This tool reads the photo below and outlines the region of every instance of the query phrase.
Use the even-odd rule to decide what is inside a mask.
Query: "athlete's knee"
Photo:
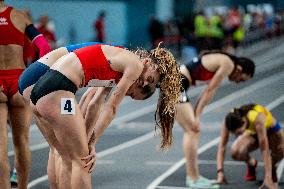
[[[231,151],[231,155],[233,159],[243,161],[241,160],[245,160],[245,158],[246,158],[248,154],[248,150],[244,147],[234,146],[232,146]]]
[[[82,170],[87,173],[88,173],[90,168],[91,168],[91,165],[87,166],[84,165],[86,165],[86,161],[81,159],[81,158],[77,159],[73,159],[72,162],[72,170],[74,169],[78,169]]]
[[[232,147],[231,150],[231,157],[235,160],[240,160],[241,159],[240,156],[241,158],[241,153],[239,149],[235,148]]]
[[[28,146],[29,144],[29,135],[27,131],[27,133],[21,132],[23,133],[16,133],[18,134],[13,133],[13,141],[15,148],[22,146]]]

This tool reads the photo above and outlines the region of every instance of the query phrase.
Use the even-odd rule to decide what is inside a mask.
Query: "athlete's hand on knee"
[[[227,180],[223,172],[219,172],[217,176],[217,180],[216,183],[219,184],[228,184]]]
[[[96,154],[95,147],[93,146],[89,146],[89,155],[85,157],[81,158],[81,160],[85,163],[83,164],[84,168],[91,166],[90,167],[88,172],[90,173],[94,170],[96,162]]]
[[[198,118],[193,124],[191,128],[191,130],[197,133],[200,131],[200,122]]]

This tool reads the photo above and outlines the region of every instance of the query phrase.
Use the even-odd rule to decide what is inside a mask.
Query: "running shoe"
[[[218,184],[214,184],[214,181],[208,179],[204,177],[200,176],[197,180],[193,180],[189,177],[186,178],[186,187],[190,188],[191,189],[219,189],[220,186]]]
[[[245,175],[244,179],[247,181],[255,181],[256,179],[256,174],[257,160],[254,166],[251,166],[247,165],[246,175]]]
[[[17,174],[15,167],[10,178],[11,187],[13,188],[17,188],[18,187]]]

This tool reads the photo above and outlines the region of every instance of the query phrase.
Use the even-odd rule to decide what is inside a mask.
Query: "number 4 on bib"
[[[75,114],[75,102],[73,98],[61,98],[61,114],[70,115]]]

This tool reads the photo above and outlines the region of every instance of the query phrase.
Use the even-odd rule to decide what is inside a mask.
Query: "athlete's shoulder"
[[[13,8],[11,12],[11,16],[13,20],[14,19],[18,21],[20,21],[25,24],[27,25],[31,24],[32,21],[31,20],[26,10],[21,10]]]

